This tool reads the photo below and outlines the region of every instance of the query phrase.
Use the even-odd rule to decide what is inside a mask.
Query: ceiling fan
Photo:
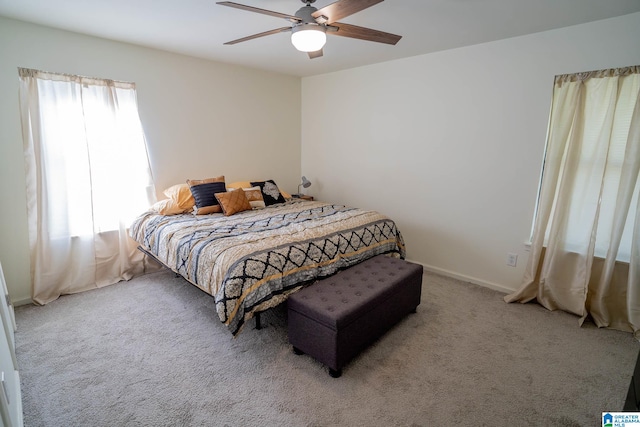
[[[397,35],[367,28],[343,23],[337,21],[379,3],[384,0],[339,0],[320,9],[310,6],[317,0],[301,0],[305,5],[297,11],[294,15],[290,15],[228,1],[217,2],[217,4],[272,16],[282,18],[290,21],[292,25],[252,35],[224,43],[226,45],[231,45],[269,35],[290,31],[292,44],[299,50],[307,53],[311,59],[323,56],[323,47],[326,41],[326,34],[334,35],[395,45],[402,37]]]

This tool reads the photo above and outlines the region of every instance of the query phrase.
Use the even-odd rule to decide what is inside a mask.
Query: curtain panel
[[[145,271],[144,258],[127,232],[128,224],[156,200],[143,131],[138,114],[135,84],[20,68],[20,103],[27,189],[27,211],[31,256],[32,298],[35,303],[45,304],[64,294],[74,293],[126,280]]]
[[[520,290],[505,297],[505,301],[525,303],[534,300],[550,310],[560,309],[580,316],[580,325],[589,315],[598,326],[630,331],[640,340],[640,66],[558,76],[555,80],[546,154],[530,255]]]

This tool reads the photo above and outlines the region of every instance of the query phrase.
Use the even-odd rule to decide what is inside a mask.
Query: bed
[[[259,313],[283,302],[291,294],[317,278],[326,276],[380,254],[404,258],[405,252],[403,238],[394,221],[377,212],[320,202],[294,199],[261,209],[245,211],[229,216],[218,214],[203,215],[183,214],[167,216],[150,211],[139,216],[130,227],[130,235],[144,251],[197,287],[214,297],[217,315],[235,337],[246,322]]]

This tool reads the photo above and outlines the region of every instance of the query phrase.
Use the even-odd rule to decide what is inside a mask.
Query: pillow
[[[253,209],[257,209],[264,208],[265,204],[260,187],[253,187],[247,188],[241,187],[244,191],[247,198],[250,204]],[[231,191],[237,188],[227,187],[227,191]]]
[[[281,195],[286,199],[290,199],[292,198],[291,194],[288,193],[284,191],[280,190]]]
[[[238,181],[228,185],[228,187],[236,188],[248,188],[252,187],[251,183],[248,181]]]
[[[250,204],[253,209],[257,209],[264,208],[266,205],[262,193],[260,186],[254,186],[256,187],[243,188],[246,197]]]
[[[251,210],[252,208],[247,198],[244,189],[240,188],[229,192],[216,193],[215,196],[220,205],[225,216],[229,216],[242,211]]]
[[[228,185],[228,187],[235,188],[248,188],[253,187],[252,183],[248,181],[238,181]],[[291,199],[292,197],[290,194],[285,192],[280,189],[279,190],[280,192],[285,199]]]
[[[224,176],[213,178],[202,180],[186,180],[191,192],[195,200],[195,207],[194,214],[199,215],[213,213],[218,213],[222,211],[220,206],[215,196],[216,193],[222,192],[226,191]]]
[[[191,210],[195,204],[195,201],[190,190],[189,186],[186,184],[176,184],[164,190],[163,194],[175,202],[176,206],[180,208],[184,211]]]
[[[198,185],[208,183],[221,182],[225,182],[225,177],[224,175],[216,177],[200,180],[187,180],[187,184],[190,186]]]
[[[256,186],[260,187],[266,207],[278,203],[284,203],[285,201],[276,184],[273,180],[266,180],[268,181],[255,182],[251,182],[252,186]]]
[[[174,215],[183,213],[186,209],[182,209],[173,199],[166,199],[158,201],[150,209],[162,215]]]

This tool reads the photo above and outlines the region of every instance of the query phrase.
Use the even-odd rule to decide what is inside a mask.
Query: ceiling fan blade
[[[322,8],[313,13],[312,16],[319,24],[330,24],[358,12],[363,10],[383,1],[384,0],[339,0]]]
[[[301,22],[301,19],[295,16],[285,14],[268,10],[245,5],[233,2],[227,1],[220,1],[222,2],[217,2],[217,4],[234,8],[263,14],[276,17],[283,18],[295,23]]]
[[[234,40],[224,43],[224,45],[231,45],[250,40],[270,35],[288,31],[291,31],[291,27],[284,27],[276,29],[256,34],[238,39]]]
[[[337,30],[328,30],[326,34],[346,37],[394,45],[403,37],[401,36],[376,30],[343,23],[335,22],[333,27],[337,27]]]
[[[318,58],[323,56],[323,51],[321,48],[320,50],[312,52],[308,52],[308,55],[310,59],[313,59]]]

